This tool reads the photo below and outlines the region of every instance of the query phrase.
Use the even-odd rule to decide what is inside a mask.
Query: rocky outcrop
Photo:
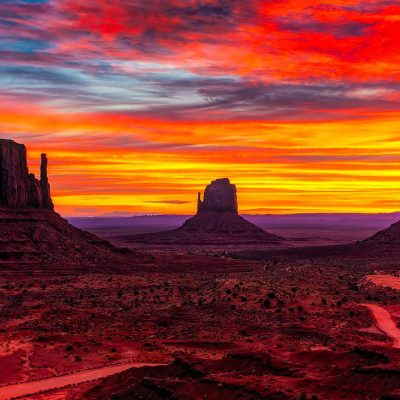
[[[236,186],[230,183],[230,180],[227,178],[223,178],[212,181],[211,184],[207,185],[204,194],[204,199],[202,202],[200,192],[198,195],[198,207],[197,214],[204,212],[210,211],[221,212],[229,212],[238,213],[238,207],[236,191]]]
[[[366,240],[365,242],[369,242],[392,244],[399,244],[400,242],[400,221],[393,224],[389,227],[386,229],[380,231],[375,234]]]
[[[107,242],[90,233],[81,230],[71,225],[67,221],[54,211],[54,206],[51,198],[47,170],[47,159],[46,154],[41,154],[40,181],[28,171],[25,145],[18,144],[13,141],[0,139],[0,268],[3,274],[10,265],[10,272],[14,273],[16,263],[20,272],[25,264],[30,271],[35,266],[50,268],[53,270],[74,267],[80,268],[83,266],[96,268],[117,270],[127,267],[131,268],[138,258],[133,252],[119,249]]]
[[[279,245],[283,242],[283,238],[265,231],[259,227],[248,221],[238,214],[238,206],[236,190],[236,186],[230,183],[229,178],[223,178],[212,181],[206,188],[204,194],[204,200],[201,199],[201,193],[198,194],[197,203],[197,214],[190,218],[179,228],[174,230],[149,234],[122,236],[116,239],[122,243],[138,243],[152,245],[174,245],[213,246],[245,244],[270,244],[273,246]]]
[[[42,154],[41,165],[41,177],[40,181],[36,179],[34,174],[28,172],[26,149],[24,145],[15,142],[11,140],[0,139],[0,205],[12,208],[44,208],[53,210],[54,208],[51,198],[47,174],[47,159],[45,154]]]

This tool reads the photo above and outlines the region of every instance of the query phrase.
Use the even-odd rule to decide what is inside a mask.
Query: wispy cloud
[[[110,212],[113,207],[130,212],[156,211],[191,212],[195,194],[209,180],[227,172],[239,187],[242,204],[248,209],[305,210],[393,208],[396,203],[400,134],[398,126],[400,115],[400,5],[395,1],[323,0],[200,0],[114,0],[0,0],[0,130],[2,136],[26,142],[36,161],[41,150],[50,152],[53,188],[58,206],[66,212]]]

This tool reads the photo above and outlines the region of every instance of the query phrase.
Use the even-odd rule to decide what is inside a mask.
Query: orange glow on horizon
[[[383,212],[399,210],[400,146],[400,5],[393,1],[329,0],[232,1],[220,0],[114,0],[33,0],[1,2],[0,41],[0,136],[27,144],[32,170],[37,173],[40,152],[46,152],[49,157],[49,174],[56,209],[65,215],[99,215],[112,212],[193,214],[198,193],[213,179],[227,176],[238,186],[240,211],[253,213],[338,212]]]
[[[173,123],[124,117],[83,115],[73,118],[55,114],[38,113],[36,109],[34,114],[4,112],[0,117],[10,131],[14,131],[14,140],[27,144],[32,171],[37,172],[40,153],[46,151],[50,161],[49,172],[56,209],[64,215],[100,215],[114,212],[191,214],[195,211],[196,193],[213,179],[227,175],[237,186],[241,212],[252,213],[345,212],[374,212],[395,211],[399,209],[400,193],[398,186],[400,153],[397,129],[398,113],[379,113],[365,121],[353,120],[325,122],[279,123],[275,122],[245,121],[198,123]],[[108,143],[109,136],[121,131],[125,132],[126,145],[113,148]]]

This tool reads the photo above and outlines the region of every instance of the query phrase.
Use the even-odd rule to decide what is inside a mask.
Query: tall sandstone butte
[[[135,253],[114,247],[108,242],[90,233],[76,228],[54,211],[54,207],[50,194],[50,188],[47,172],[47,158],[45,153],[41,154],[40,180],[36,179],[34,175],[28,171],[26,149],[24,145],[16,143],[12,140],[0,139],[0,268],[3,274],[7,273],[14,274],[15,266],[29,266],[29,271],[46,269],[67,271],[79,269],[83,267],[105,270],[123,270],[128,267],[134,267],[138,259]]]
[[[203,201],[200,193],[198,193],[197,202],[197,214],[185,221],[182,226],[174,230],[147,234],[141,234],[121,236],[117,239],[124,243],[143,243],[151,245],[157,244],[176,245],[182,244],[197,245],[218,245],[241,244],[261,244],[280,245],[285,239],[265,231],[239,215],[236,187],[228,178],[221,178],[213,181],[205,188]]]
[[[28,172],[26,147],[11,140],[0,139],[0,205],[12,208],[44,208],[53,210],[54,206],[51,197],[47,174],[47,158],[45,154],[42,154],[41,161],[41,177],[40,182],[33,174]]]
[[[238,207],[236,191],[236,186],[230,183],[230,179],[226,178],[218,179],[211,182],[211,184],[207,185],[204,194],[204,201],[201,200],[201,193],[198,194],[198,205],[197,214],[208,211],[223,212],[229,212],[238,213]]]

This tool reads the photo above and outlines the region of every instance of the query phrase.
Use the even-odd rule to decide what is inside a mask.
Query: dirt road
[[[393,340],[393,347],[400,348],[400,329],[396,325],[392,318],[390,313],[383,307],[379,306],[375,304],[361,304],[364,306],[368,307],[372,313],[376,321],[376,324],[379,330],[380,330]]]
[[[70,385],[73,385],[106,377],[126,370],[132,368],[137,368],[145,366],[156,366],[161,364],[131,363],[129,364],[117,365],[85,371],[83,371],[67,375],[61,376],[30,382],[0,387],[0,400],[8,400],[13,398],[35,394],[43,391],[60,388]]]

